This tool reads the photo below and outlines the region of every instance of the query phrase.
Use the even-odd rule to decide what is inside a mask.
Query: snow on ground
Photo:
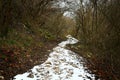
[[[48,58],[43,64],[35,66],[31,69],[26,72],[25,73],[16,75],[13,80],[95,80],[94,78],[94,74],[90,74],[86,71],[86,67],[83,66],[83,59],[82,57],[78,57],[75,53],[69,50],[65,49],[65,46],[68,44],[74,44],[78,42],[78,40],[69,35],[67,37],[68,39],[67,40],[60,43],[59,43],[57,47],[53,48],[53,52],[51,52]]]

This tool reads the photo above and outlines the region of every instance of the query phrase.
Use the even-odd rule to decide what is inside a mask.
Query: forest
[[[86,59],[86,66],[87,66],[89,70],[91,70],[93,74],[96,74],[96,79],[94,80],[119,80],[120,78],[120,0],[0,0],[0,80],[9,80],[14,76],[19,73],[22,73],[26,71],[36,65],[43,63],[47,58],[53,47],[54,47],[60,42],[66,39],[65,36],[69,35],[69,34],[79,40],[80,41],[76,44],[67,46],[68,48],[76,53]]]

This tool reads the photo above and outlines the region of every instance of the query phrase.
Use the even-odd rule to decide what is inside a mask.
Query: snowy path
[[[74,44],[78,42],[78,40],[74,38],[69,35],[70,36],[67,36],[68,39],[67,40],[60,43],[57,47],[53,48],[53,52],[51,52],[48,58],[43,64],[35,66],[27,72],[22,74],[16,75],[13,80],[95,80],[94,78],[94,74],[90,74],[85,71],[86,68],[83,65],[83,61],[82,57],[78,57],[75,53],[69,50],[65,49],[66,44]]]

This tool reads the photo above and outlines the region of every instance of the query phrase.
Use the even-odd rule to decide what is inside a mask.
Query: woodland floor
[[[24,51],[26,50],[22,51],[17,49],[17,53],[18,53],[16,58],[18,59],[13,59],[12,55],[10,58],[0,58],[0,80],[2,79],[3,80],[10,80],[10,78],[11,78],[17,74],[19,73],[19,74],[24,72],[31,68],[35,65],[43,63],[47,58],[53,47],[55,47],[59,41],[50,41],[52,42],[47,42],[46,41],[45,46],[41,47],[35,47],[30,51],[32,51],[32,55],[29,54],[31,53]],[[6,53],[9,54],[6,56],[10,56],[8,55],[10,54],[15,52],[12,51],[7,50],[9,51],[6,50],[6,49],[2,49],[0,50],[2,53]],[[23,55],[21,54],[19,53],[23,53]],[[4,79],[1,78],[5,77],[4,78]],[[27,55],[24,55],[25,54]]]
[[[27,50],[18,50],[20,49],[15,50],[11,51],[13,50],[9,50],[2,48],[4,49],[0,49],[0,53],[7,53],[6,54],[6,55],[11,57],[8,58],[1,58],[1,54],[0,55],[0,80],[10,80],[11,77],[12,79],[14,75],[15,76],[17,74],[21,74],[25,72],[29,69],[30,69],[34,66],[40,64],[41,64],[47,60],[49,54],[53,48],[54,47],[60,42],[63,40],[58,40],[60,41],[53,41],[44,43],[45,46],[40,47],[36,47],[32,48],[30,52],[27,52]],[[100,59],[100,61],[96,58],[92,58],[94,59],[87,59],[88,62],[85,62],[88,64],[86,65],[95,75],[96,73],[96,80],[97,80],[101,77],[105,79],[99,79],[102,80],[114,80],[111,78],[114,78],[115,80],[116,76],[112,73],[113,72],[109,73],[110,66],[109,66],[105,64],[107,63],[103,63]],[[9,55],[11,54],[14,53],[16,53],[14,54],[18,56],[15,58],[12,57],[15,55]],[[70,48],[68,49],[75,51],[74,49]],[[84,51],[82,52],[82,51],[81,49],[81,53],[83,53],[84,53]],[[102,65],[106,65],[107,66],[105,67]],[[5,77],[4,78],[4,79],[1,78]],[[21,53],[23,54],[20,54]]]

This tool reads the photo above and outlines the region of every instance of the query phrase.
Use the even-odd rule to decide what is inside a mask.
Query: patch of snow
[[[16,75],[13,80],[95,80],[94,78],[94,74],[90,74],[86,71],[86,67],[83,66],[83,58],[77,55],[73,52],[70,50],[65,49],[65,46],[68,44],[74,44],[78,42],[78,40],[74,38],[70,35],[68,35],[67,38],[68,38],[67,40],[60,43],[59,43],[57,47],[53,48],[53,52],[51,52],[48,58],[43,64],[35,66],[31,69],[26,72],[25,73]]]

